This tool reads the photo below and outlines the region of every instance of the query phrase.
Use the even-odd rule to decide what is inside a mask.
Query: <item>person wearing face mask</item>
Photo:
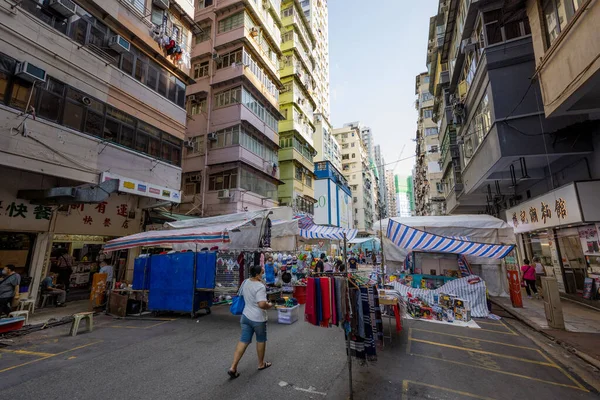
[[[2,273],[2,277],[4,278],[0,283],[0,315],[4,312],[7,316],[11,311],[11,304],[17,292],[20,281],[20,275],[15,272],[16,267],[12,264],[8,264],[3,268]]]

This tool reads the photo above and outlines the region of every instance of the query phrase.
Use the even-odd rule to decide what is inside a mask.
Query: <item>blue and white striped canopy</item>
[[[346,234],[347,240],[352,240],[357,236],[358,230],[354,229],[349,229],[336,227],[322,226],[318,225],[314,225],[307,229],[300,229],[300,236],[310,239],[324,239],[343,240],[344,233]]]
[[[492,244],[480,243],[452,237],[447,237],[425,232],[421,230],[390,220],[388,224],[386,235],[396,246],[410,250],[419,251],[449,253],[496,259],[501,259],[508,255],[513,249],[515,245]]]

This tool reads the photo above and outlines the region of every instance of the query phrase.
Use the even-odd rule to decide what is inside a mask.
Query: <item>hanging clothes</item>
[[[322,298],[321,283],[319,278],[315,278],[315,282],[316,302],[316,312],[317,318],[316,325],[319,325],[322,319],[323,312],[322,311]]]
[[[316,292],[315,279],[310,276],[307,280],[306,296],[305,315],[305,320],[313,325],[317,325],[316,302]]]

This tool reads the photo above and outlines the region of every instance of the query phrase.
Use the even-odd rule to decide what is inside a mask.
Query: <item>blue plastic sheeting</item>
[[[184,252],[153,256],[151,272],[150,288],[148,309],[154,311],[192,312],[196,311],[194,304],[195,291],[193,278],[194,258],[195,253],[191,252]]]
[[[134,290],[149,290],[150,279],[151,263],[152,257],[140,257],[135,259],[134,264],[134,268],[132,288]]]
[[[216,252],[201,252],[196,254],[197,260],[196,278],[196,282],[195,287],[199,289],[205,289],[209,288],[211,289],[215,287],[216,258]]]

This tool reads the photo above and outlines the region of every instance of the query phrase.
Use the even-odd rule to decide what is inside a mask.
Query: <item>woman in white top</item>
[[[250,273],[251,277],[242,283],[241,294],[244,298],[245,305],[240,322],[242,331],[240,340],[236,348],[232,365],[228,372],[231,379],[235,379],[240,375],[237,369],[239,363],[247,348],[252,341],[253,334],[256,334],[258,361],[258,370],[263,370],[270,367],[272,363],[264,361],[267,337],[267,310],[273,307],[272,303],[267,301],[266,292],[266,288],[261,279],[264,272],[263,268],[259,264],[250,268]]]

